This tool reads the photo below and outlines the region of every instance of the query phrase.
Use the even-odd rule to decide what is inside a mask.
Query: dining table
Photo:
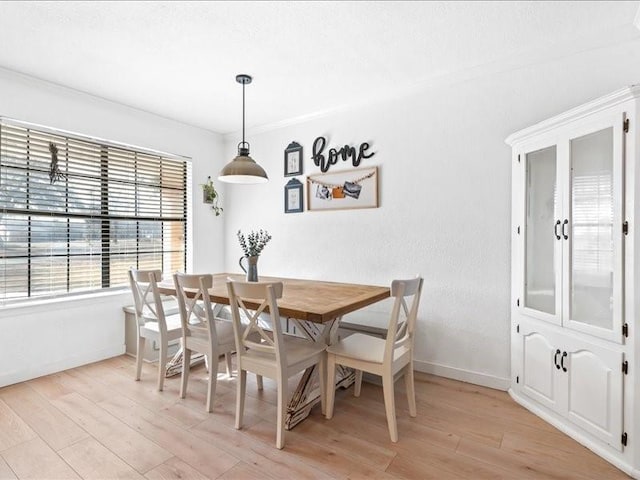
[[[312,279],[302,279],[260,276],[259,282],[283,282],[283,295],[278,301],[278,309],[288,333],[306,337],[311,341],[332,344],[338,340],[338,327],[343,316],[390,297],[390,287],[349,283],[343,283]],[[292,394],[287,410],[285,421],[285,428],[290,429],[307,417],[312,409],[320,400],[318,369],[316,365],[305,370]],[[227,273],[215,273],[209,295],[211,302],[215,304],[214,313],[219,313],[224,306],[230,304],[227,286],[227,280],[245,281],[245,275]],[[349,386],[355,381],[355,374],[351,369],[339,368],[336,377],[335,388]],[[177,291],[171,282],[160,282],[158,288],[161,294],[175,296]],[[247,308],[259,309],[260,304],[244,301]],[[171,361],[167,368],[172,368]]]

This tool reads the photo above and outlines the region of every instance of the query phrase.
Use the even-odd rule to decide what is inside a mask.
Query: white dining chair
[[[356,379],[354,389],[354,396],[358,397],[360,394],[363,371],[382,377],[384,401],[389,432],[392,442],[398,442],[398,435],[394,396],[394,377],[401,371],[405,381],[410,417],[416,417],[416,409],[413,364],[414,337],[416,320],[423,283],[423,279],[419,277],[411,280],[394,280],[391,285],[391,296],[395,298],[394,305],[391,314],[386,339],[359,333],[352,334],[327,348],[328,385],[334,383],[337,364],[356,369]],[[335,389],[329,388],[327,392],[326,419],[332,419],[335,399]]]
[[[159,347],[158,374],[158,390],[163,391],[166,369],[168,346],[168,342],[180,338],[182,333],[179,314],[165,316],[165,312],[163,307],[162,298],[158,291],[157,284],[161,279],[162,274],[160,270],[139,270],[131,268],[129,272],[130,285],[134,299],[137,334],[136,369],[135,380],[140,381],[144,351],[146,340],[155,341]]]
[[[187,390],[192,351],[201,353],[206,356],[209,373],[206,407],[207,413],[212,411],[216,390],[219,356],[223,354],[228,357],[235,349],[235,343],[232,322],[223,319],[215,318],[208,292],[212,285],[212,274],[183,274],[175,273],[174,280],[180,313],[182,330],[183,360],[180,393],[180,398],[185,398]]]
[[[277,422],[276,447],[282,449],[285,444],[285,430],[284,425],[286,410],[288,403],[288,379],[309,367],[318,364],[320,371],[320,384],[322,409],[324,413],[326,370],[325,345],[302,338],[283,334],[277,301],[283,295],[283,282],[247,282],[227,281],[236,345],[238,369],[238,376],[236,406],[236,430],[242,427],[246,386],[246,371],[277,380]],[[249,321],[245,328],[241,320],[243,316]],[[246,306],[251,301],[251,309]]]

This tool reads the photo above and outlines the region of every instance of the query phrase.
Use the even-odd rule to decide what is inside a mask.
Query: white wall
[[[193,157],[193,209],[195,271],[236,271],[240,250],[234,233],[239,229],[266,228],[275,236],[260,259],[260,273],[387,285],[393,278],[420,273],[426,278],[417,342],[417,368],[493,386],[506,386],[509,364],[510,152],[503,139],[514,131],[640,79],[640,41],[634,41],[542,64],[487,76],[472,81],[440,87],[269,132],[248,135],[253,155],[268,171],[272,180],[264,186],[222,186],[224,216],[216,217],[202,201],[198,186],[235,155],[236,136],[228,137],[223,154],[219,135],[0,69],[0,115],[181,155]],[[124,334],[121,306],[130,302],[129,293],[107,297],[0,311],[0,386],[123,352]],[[332,146],[368,141],[376,155],[361,166],[380,165],[380,209],[283,214],[283,148],[294,139],[305,147],[305,174],[319,172],[309,159],[313,140],[323,134]]]
[[[560,60],[504,72],[444,87],[436,87],[390,101],[370,105],[264,133],[248,132],[252,155],[269,173],[270,183],[257,186],[231,186],[227,187],[225,226],[226,270],[238,272],[237,261],[241,253],[234,232],[265,227],[274,237],[259,260],[259,272],[263,274],[387,285],[394,278],[421,273],[426,280],[419,318],[416,359],[418,369],[487,385],[507,388],[510,368],[509,346],[510,276],[510,150],[503,141],[510,133],[621,87],[640,81],[640,40],[602,49],[580,53]],[[283,207],[283,149],[293,140],[304,146],[304,175],[320,172],[310,159],[313,140],[320,135],[327,137],[331,146],[369,142],[377,155],[362,162],[361,167],[379,165],[381,207],[377,209],[283,214]],[[232,159],[238,139],[236,135],[226,137],[226,157]],[[349,166],[336,164],[330,171]]]
[[[215,177],[223,162],[221,138],[216,134],[11,72],[0,68],[0,115],[101,138],[190,157],[193,161],[193,258],[197,259],[197,271],[219,271],[223,265],[223,217],[215,217],[209,206],[203,204],[199,184],[204,183],[208,174]],[[119,354],[124,352],[124,326],[122,306],[132,302],[131,295],[127,293],[83,300],[76,299],[23,308],[0,308],[0,386]]]

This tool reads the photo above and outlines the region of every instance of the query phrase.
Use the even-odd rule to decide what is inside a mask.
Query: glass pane
[[[570,302],[571,319],[577,321],[596,326],[611,329],[613,322],[613,128],[607,129],[571,140],[571,262],[571,298]]]
[[[0,258],[0,274],[2,279],[0,282],[0,299],[9,300],[28,297],[28,259],[23,257],[18,258]]]
[[[31,258],[31,264],[30,283],[31,287],[30,296],[32,297],[63,293],[67,293],[67,270],[68,266],[66,257],[58,257],[40,258]]]
[[[102,256],[99,253],[94,255],[84,255],[74,256],[70,258],[69,267],[69,292],[89,291],[99,289],[102,287],[101,269]]]
[[[133,254],[124,254],[112,255],[110,258],[110,286],[114,287],[119,286],[128,285],[128,272],[130,268],[136,268],[137,260],[135,253]]]
[[[527,170],[527,185],[526,200],[527,204],[526,227],[526,263],[525,306],[537,310],[551,314],[555,314],[555,300],[556,280],[554,256],[555,238],[553,231],[556,218],[555,212],[558,199],[556,187],[556,146],[526,154]]]

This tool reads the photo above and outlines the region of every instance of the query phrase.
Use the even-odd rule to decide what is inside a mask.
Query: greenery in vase
[[[239,229],[237,233],[239,241],[241,247],[245,256],[259,256],[266,245],[272,238],[268,232],[261,229],[258,231],[251,231],[246,237]]]
[[[216,216],[218,216],[223,212],[223,208],[219,207],[218,204],[219,195],[214,186],[210,176],[209,175],[207,182],[201,185],[203,190],[205,203],[209,203],[212,204],[212,208]]]

